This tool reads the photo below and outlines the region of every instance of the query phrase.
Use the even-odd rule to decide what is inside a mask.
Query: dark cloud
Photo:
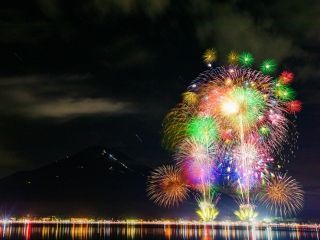
[[[206,1],[206,3],[198,4],[194,3],[195,7],[193,9],[195,14],[200,10],[208,12],[211,10],[212,14],[208,15],[205,19],[201,19],[197,21],[196,32],[201,43],[204,47],[212,44],[213,42],[216,48],[226,54],[231,49],[238,51],[253,51],[259,60],[272,57],[280,61],[290,56],[294,49],[292,41],[288,36],[278,34],[269,32],[256,23],[251,15],[246,12],[241,12],[234,6],[228,3],[217,3]]]
[[[130,103],[120,102],[116,102],[112,100],[106,99],[92,99],[88,98],[80,99],[65,98],[52,101],[44,101],[38,100],[38,103],[33,103],[25,112],[32,117],[43,117],[60,118],[64,118],[84,115],[99,114],[112,114],[110,115],[129,113],[135,112],[137,110]]]
[[[1,94],[2,103],[1,106],[7,115],[19,115],[23,117],[31,117],[36,118],[40,117],[61,118],[78,117],[82,115],[101,114],[117,115],[118,114],[129,114],[137,111],[137,107],[133,104],[127,101],[123,101],[110,98],[92,97],[94,91],[89,89],[88,85],[82,82],[89,79],[91,75],[65,75],[63,76],[34,76],[14,77],[1,79],[0,84],[3,90]],[[10,102],[11,107],[7,108]],[[73,87],[68,87],[69,84]]]

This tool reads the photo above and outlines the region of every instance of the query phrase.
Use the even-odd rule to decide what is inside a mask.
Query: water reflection
[[[319,234],[318,229],[308,229],[308,230],[296,228],[288,229],[280,229],[268,227],[264,229],[252,226],[243,227],[227,226],[223,226],[171,225],[149,225],[137,224],[133,225],[127,224],[43,224],[35,224],[28,223],[20,224],[0,225],[0,233],[1,239],[23,240],[64,240],[68,239],[77,240],[89,240],[112,239],[146,239],[150,240],[155,239],[161,239],[174,240],[178,239],[193,240],[218,240],[223,239],[227,240],[240,239],[256,240],[263,239],[268,239],[272,240],[279,239],[298,239],[302,240],[307,239],[319,239]]]

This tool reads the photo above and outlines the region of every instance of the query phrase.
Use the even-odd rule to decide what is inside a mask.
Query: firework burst
[[[303,196],[304,194],[301,186],[296,180],[291,177],[279,175],[275,175],[275,176],[268,179],[266,183],[264,191],[262,195],[262,203],[269,209],[277,215],[282,217],[295,215],[302,209],[303,205]]]
[[[186,104],[179,104],[168,113],[165,118],[163,124],[163,145],[169,150],[175,150],[176,146],[186,137],[187,128],[187,124],[192,116],[195,109]]]
[[[203,56],[203,60],[210,68],[212,63],[213,62],[216,60],[217,56],[217,54],[215,50],[213,49],[208,49],[204,52]]]
[[[161,206],[167,207],[176,206],[188,197],[188,188],[183,179],[180,173],[180,170],[174,166],[163,166],[154,170],[149,178],[148,186],[147,188],[147,192],[151,200],[152,200],[157,204]]]
[[[244,221],[251,221],[255,219],[258,215],[258,214],[255,210],[255,206],[254,206],[251,204],[242,204],[244,205],[240,205],[239,210],[235,211],[234,214],[236,215],[239,220]]]
[[[199,201],[198,203],[199,209],[195,212],[197,213],[201,220],[207,222],[212,221],[218,216],[219,212],[215,205],[210,202],[204,201]]]

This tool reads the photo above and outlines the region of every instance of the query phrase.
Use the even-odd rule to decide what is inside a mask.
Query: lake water
[[[270,228],[260,229],[256,227],[249,227],[205,226],[193,226],[181,225],[177,226],[161,225],[131,225],[121,224],[117,225],[99,224],[15,224],[11,225],[0,225],[0,239],[25,240],[89,240],[130,239],[138,240],[142,239],[149,240],[161,239],[180,240],[184,239],[197,240],[223,240],[245,239],[254,240],[267,239],[274,240],[278,239],[282,240],[295,239],[305,240],[315,239],[319,239],[319,232],[315,229],[290,228],[286,229]]]

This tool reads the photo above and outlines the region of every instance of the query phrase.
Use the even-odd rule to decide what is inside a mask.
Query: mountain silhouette
[[[149,200],[146,194],[146,187],[147,177],[151,169],[138,163],[118,150],[110,148],[110,149],[100,146],[91,146],[75,154],[37,169],[29,171],[18,172],[0,180],[0,203],[3,211],[8,215],[54,216],[69,217],[69,216],[80,217],[97,217],[121,219],[135,217],[147,218],[174,217],[181,216],[181,210],[183,212],[182,216],[189,212],[185,205],[177,210],[163,209],[156,206]]]

